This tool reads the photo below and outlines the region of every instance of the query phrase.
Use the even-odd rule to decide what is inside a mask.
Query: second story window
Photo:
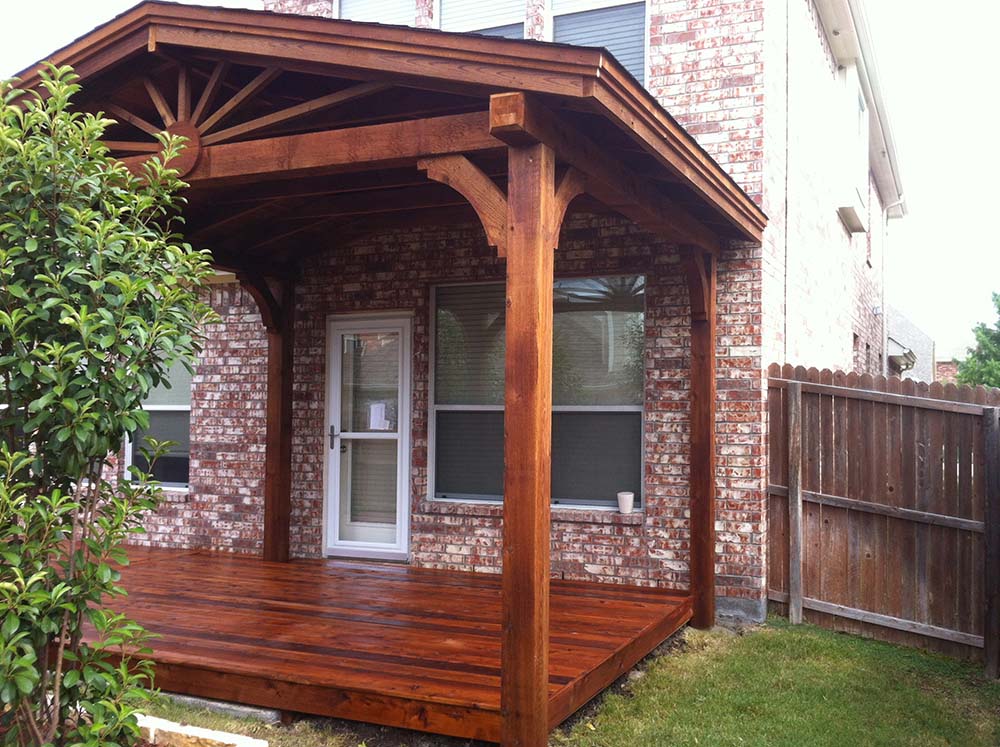
[[[404,25],[413,26],[416,21],[417,12],[416,7],[416,0],[339,0],[338,7],[338,17],[347,20],[367,22],[374,22],[392,25]]]
[[[440,0],[440,28],[445,31],[462,32],[473,32],[510,38],[524,38],[524,27],[526,4],[524,0],[495,0],[491,3],[480,0]]]
[[[568,44],[606,48],[641,84],[645,85],[646,50],[647,40],[646,2],[617,3],[612,0],[553,0],[552,6],[553,22],[553,41]]]

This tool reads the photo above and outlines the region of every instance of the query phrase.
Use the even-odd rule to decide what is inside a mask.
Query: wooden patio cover
[[[164,129],[190,138],[187,149],[175,164],[189,184],[186,218],[191,243],[212,249],[218,266],[232,270],[258,301],[269,337],[264,557],[286,561],[289,553],[292,325],[295,269],[322,235],[343,243],[385,227],[480,220],[489,242],[506,261],[507,299],[503,585],[502,736],[504,745],[544,745],[548,730],[549,526],[553,257],[567,208],[616,212],[682,247],[691,303],[691,590],[697,627],[714,622],[714,405],[716,260],[731,240],[760,243],[766,216],[606,50],[261,12],[144,2],[50,56],[53,63],[73,65],[82,78],[81,108],[104,112],[118,121],[106,134],[111,150],[135,167],[159,149],[153,136]],[[25,88],[38,85],[38,65],[20,75]]]

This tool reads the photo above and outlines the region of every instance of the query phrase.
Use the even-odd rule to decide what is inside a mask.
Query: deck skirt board
[[[134,548],[130,553],[132,564],[123,570],[122,584],[131,593],[115,606],[157,635],[151,644],[158,667],[157,684],[162,690],[498,742],[500,720],[500,578],[495,574],[474,574],[367,562],[308,560],[277,563],[231,554]],[[565,719],[691,618],[691,604],[686,594],[641,587],[553,580],[548,689],[553,726]]]

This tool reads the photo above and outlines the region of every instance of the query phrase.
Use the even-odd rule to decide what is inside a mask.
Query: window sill
[[[614,509],[604,508],[554,506],[551,510],[552,521],[562,523],[612,524],[619,525],[642,525],[646,519],[644,513],[641,509],[628,514],[623,514]],[[419,513],[447,515],[502,518],[503,508],[498,504],[465,502],[445,500],[423,500],[418,506]]]

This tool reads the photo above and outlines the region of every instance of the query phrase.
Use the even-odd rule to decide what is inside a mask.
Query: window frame
[[[575,0],[575,9],[558,13],[554,12],[554,0],[548,0],[545,4],[545,21],[544,25],[545,33],[544,41],[554,42],[554,30],[556,17],[600,10],[625,5],[632,5],[641,1],[644,5],[643,73],[643,80],[641,84],[644,89],[649,90],[650,73],[651,0]]]
[[[132,433],[126,435],[123,447],[123,479],[128,482],[134,481],[130,470],[133,465],[133,459],[135,455]],[[190,416],[191,408],[189,391],[188,405],[143,405],[142,409],[148,412],[189,412],[189,435],[190,433]],[[161,490],[179,494],[188,494],[191,490],[189,473],[188,483],[184,485],[161,485]]]
[[[434,503],[503,506],[503,494],[490,498],[459,495],[451,497],[436,496],[436,424],[438,412],[504,412],[506,405],[461,405],[436,403],[436,373],[437,293],[439,288],[497,285],[505,285],[505,280],[477,280],[436,283],[430,287],[427,407],[427,500]],[[552,405],[552,412],[636,412],[640,414],[640,433],[639,456],[640,491],[636,498],[634,511],[644,511],[646,495],[645,465],[646,461],[647,411],[647,380],[644,364],[643,370],[642,402],[637,405]],[[560,509],[603,511],[618,511],[617,505],[592,503],[587,501],[553,500],[550,495],[550,507]],[[553,281],[580,279],[642,276],[648,284],[648,274],[644,272],[610,272],[555,275]],[[647,350],[645,338],[647,315],[645,289],[643,299],[643,361]]]

